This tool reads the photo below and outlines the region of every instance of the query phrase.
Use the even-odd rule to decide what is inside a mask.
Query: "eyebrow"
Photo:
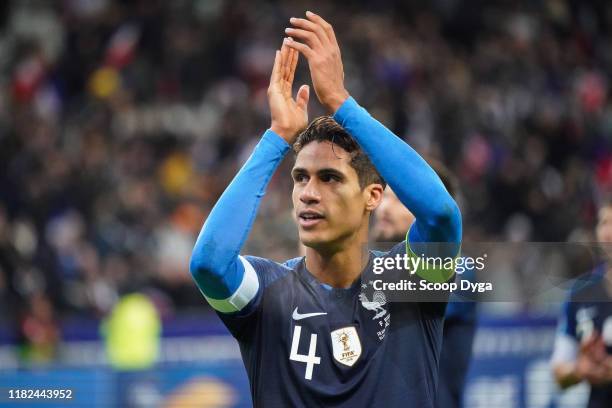
[[[317,170],[316,174],[320,176],[323,175],[333,175],[339,178],[344,179],[346,178],[345,174],[338,170],[333,168],[324,168]],[[304,168],[299,167],[292,169],[291,174],[294,176],[298,174],[306,174],[310,173]]]

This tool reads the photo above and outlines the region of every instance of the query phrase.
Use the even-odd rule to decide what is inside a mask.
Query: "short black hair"
[[[322,116],[313,120],[303,132],[298,137],[293,146],[293,150],[297,154],[308,144],[315,141],[317,142],[328,141],[340,147],[350,154],[351,158],[349,163],[355,170],[358,176],[359,184],[362,189],[371,184],[381,184],[384,190],[386,183],[367,156],[358,144],[345,129],[330,116]]]

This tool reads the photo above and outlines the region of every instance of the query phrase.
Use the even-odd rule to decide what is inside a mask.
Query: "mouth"
[[[318,212],[311,210],[306,210],[298,212],[298,222],[301,227],[306,228],[311,228],[321,223],[325,219],[324,215]]]

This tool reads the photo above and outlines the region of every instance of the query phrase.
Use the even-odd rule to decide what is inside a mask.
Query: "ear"
[[[375,183],[367,186],[364,190],[366,201],[366,210],[372,211],[378,207],[382,200],[384,190],[382,184]]]

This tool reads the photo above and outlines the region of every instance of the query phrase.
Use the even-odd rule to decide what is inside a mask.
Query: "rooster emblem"
[[[382,291],[376,291],[373,293],[373,297],[372,301],[369,301],[366,294],[362,292],[359,296],[359,301],[360,299],[362,305],[365,309],[377,312],[373,319],[373,320],[378,319],[384,316],[387,312],[382,306],[386,304],[386,297]]]

